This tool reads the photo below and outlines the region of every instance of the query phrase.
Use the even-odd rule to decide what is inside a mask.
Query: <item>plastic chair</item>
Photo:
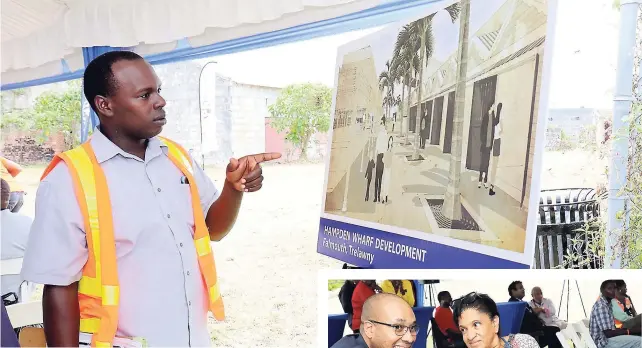
[[[583,344],[580,338],[574,328],[570,325],[564,329],[557,333],[556,335],[563,346],[566,348],[568,344],[568,340],[572,341],[575,348],[585,348],[585,344]]]
[[[581,341],[583,342],[585,347],[590,348],[597,348],[597,347],[591,336],[588,328],[584,323],[584,321],[581,321],[574,323],[571,325],[574,329],[580,336]]]
[[[15,258],[13,259],[8,259],[0,261],[0,270],[2,276],[11,275],[20,275],[21,273],[23,258]],[[33,292],[34,285],[29,282],[23,282],[20,287],[20,301],[24,302],[29,300]]]
[[[563,348],[570,348],[572,347],[568,344],[568,340],[562,332],[560,331],[561,332],[557,332],[556,335],[561,344]],[[576,347],[574,348],[578,348],[580,347]]]
[[[6,311],[13,328],[22,328],[18,338],[21,346],[36,347],[44,347],[46,346],[43,328],[29,327],[25,326],[38,325],[43,323],[42,301],[30,301],[33,285],[24,281],[20,288],[21,293],[20,298],[22,302],[6,306]],[[0,264],[1,275],[20,275],[23,258],[14,259],[2,260]]]

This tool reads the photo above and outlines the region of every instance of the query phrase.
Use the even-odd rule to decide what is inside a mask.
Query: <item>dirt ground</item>
[[[317,270],[324,268],[340,268],[342,263],[315,253],[324,175],[324,164],[264,166],[264,188],[256,193],[246,195],[238,221],[233,231],[221,242],[213,244],[222,292],[226,306],[227,320],[222,323],[211,322],[210,330],[214,346],[228,347],[281,347],[285,346],[308,347],[316,345],[317,335]],[[44,167],[29,167],[21,174],[29,191],[22,212],[33,216],[33,205],[39,177]],[[222,169],[211,168],[206,171],[218,183],[223,183],[224,173]]]
[[[564,152],[559,151],[551,152],[545,152],[543,157],[542,174],[542,189],[551,189],[577,187],[589,187],[596,188],[601,185],[608,185],[608,178],[606,171],[609,161],[608,157],[601,158],[597,152],[588,151],[578,149]]]

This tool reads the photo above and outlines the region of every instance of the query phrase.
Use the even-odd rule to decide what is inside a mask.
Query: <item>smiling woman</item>
[[[525,334],[516,334],[503,337],[500,336],[499,312],[496,303],[487,295],[473,292],[456,301],[453,312],[455,323],[459,328],[462,333],[464,342],[468,348],[494,348],[498,347],[513,348],[537,348],[540,346],[533,337]]]

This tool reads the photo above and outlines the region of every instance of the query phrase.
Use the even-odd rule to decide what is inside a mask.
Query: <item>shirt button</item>
[[[189,276],[190,275],[190,271],[187,271],[187,275]]]
[[[191,306],[191,301],[188,301],[188,306]]]
[[[178,244],[181,246],[179,247],[183,247],[183,243]]]
[[[161,192],[161,188],[157,188],[157,191],[160,192]]]
[[[171,216],[170,214],[167,214],[167,217],[168,219],[172,217]]]

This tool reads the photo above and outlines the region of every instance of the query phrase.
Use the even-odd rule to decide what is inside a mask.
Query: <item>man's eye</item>
[[[148,93],[146,93],[142,95],[141,94],[141,98],[146,99],[151,95]]]

